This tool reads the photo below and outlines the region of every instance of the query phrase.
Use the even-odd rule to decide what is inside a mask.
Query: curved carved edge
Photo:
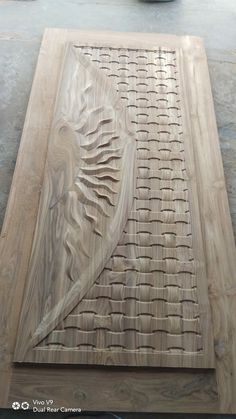
[[[69,107],[61,103],[61,94],[63,90],[63,86],[68,76],[68,67],[73,59],[80,63],[77,68],[79,77],[90,77],[97,86],[101,86],[105,95],[109,94],[109,102],[112,107],[115,117],[119,116],[119,121],[122,122],[124,138],[121,138],[122,144],[122,155],[120,169],[119,194],[115,207],[115,211],[111,214],[109,226],[103,232],[95,231],[96,249],[96,258],[93,254],[90,261],[80,274],[80,279],[73,283],[66,295],[62,298],[49,310],[47,314],[40,318],[40,305],[36,314],[34,325],[30,322],[30,327],[25,332],[25,327],[31,313],[31,307],[35,312],[35,295],[40,288],[39,280],[35,282],[35,277],[31,274],[29,284],[24,303],[16,348],[14,361],[17,362],[27,361],[27,354],[56,327],[59,322],[63,320],[80,301],[99,275],[112,254],[116,246],[127,221],[128,214],[131,209],[133,200],[136,179],[135,174],[135,151],[136,147],[134,135],[130,127],[127,111],[123,106],[118,95],[110,82],[82,53],[75,49],[70,45],[67,50],[65,59],[65,63],[55,107],[55,112],[49,140],[49,147],[46,170],[50,171],[50,147],[54,140],[55,132],[55,128],[59,130],[65,126],[65,117]],[[46,197],[46,205],[43,201],[39,207],[45,209],[45,204],[48,210],[53,210],[57,205],[57,199],[51,199],[50,192],[52,185],[46,185],[46,192],[50,198]],[[42,239],[42,234],[39,230],[40,219],[38,222],[35,234],[35,248],[40,247],[42,243],[37,238],[37,232]],[[93,163],[96,156],[85,154],[83,161],[85,163]],[[59,128],[54,119],[61,118],[60,112],[62,108],[62,123]],[[81,131],[81,127],[87,125],[80,122],[79,125],[73,127],[77,132]],[[93,148],[85,142],[83,145],[85,150],[93,152]],[[47,226],[46,218],[45,214],[41,221]],[[34,254],[30,261],[31,267],[34,263]],[[85,176],[91,173],[86,169]],[[105,153],[99,153],[102,158]],[[101,245],[101,236],[103,239],[103,245]],[[42,191],[42,201],[44,195]]]

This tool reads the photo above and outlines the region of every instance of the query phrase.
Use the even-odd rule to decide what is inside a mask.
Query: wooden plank
[[[37,368],[37,375],[34,368],[16,368],[13,375],[9,404],[16,400],[22,402],[27,400],[32,408],[34,399],[53,399],[55,407],[81,408],[82,410],[99,411],[151,412],[190,412],[213,413],[219,411],[219,403],[217,394],[215,378],[213,372],[208,370],[191,372],[191,370],[180,370],[133,368],[87,368],[79,368],[75,366],[71,368]]]
[[[27,228],[21,223],[24,209],[23,202],[29,192],[25,187],[25,179],[21,178],[19,169],[15,172],[14,181],[22,185],[16,201],[13,186],[6,219],[11,221],[12,230],[6,234],[9,221],[5,221],[5,237],[1,238],[1,251],[8,248],[8,257],[4,266],[1,261],[1,288],[2,292],[1,323],[3,334],[1,338],[1,370],[2,374],[1,389],[1,406],[8,406],[14,398],[42,396],[42,388],[48,388],[59,405],[62,401],[77,406],[82,397],[75,397],[77,381],[70,382],[70,377],[76,377],[79,370],[81,379],[79,385],[80,395],[90,394],[81,406],[88,410],[93,399],[93,409],[122,410],[121,403],[125,400],[124,405],[131,411],[184,411],[185,407],[187,412],[236,413],[236,408],[234,399],[236,370],[235,365],[235,282],[235,253],[220,153],[206,59],[201,42],[196,39],[152,34],[126,34],[96,33],[96,38],[105,44],[108,40],[117,40],[130,48],[138,39],[140,45],[144,47],[151,43],[155,46],[180,47],[185,48],[184,71],[189,82],[185,80],[187,101],[190,111],[191,120],[195,121],[191,131],[193,140],[195,164],[197,169],[197,187],[200,192],[199,204],[203,234],[204,251],[208,254],[207,272],[211,285],[210,290],[217,358],[216,373],[218,382],[219,404],[215,386],[202,386],[203,392],[201,392],[201,383],[214,380],[214,372],[203,371],[201,380],[198,372],[191,370],[187,372],[190,381],[186,382],[185,371],[172,370],[167,380],[165,370],[141,370],[133,372],[135,380],[129,383],[130,370],[122,371],[122,379],[126,384],[121,392],[126,397],[120,397],[119,387],[118,368],[109,376],[103,375],[104,388],[107,388],[108,400],[102,399],[96,390],[99,377],[95,368],[71,370],[65,375],[60,368],[48,368],[39,373],[40,368],[17,368],[12,365],[12,357],[16,336],[16,327],[20,309],[27,264],[32,242],[32,235],[36,219],[37,199],[32,201],[33,218],[28,219]],[[57,47],[51,45],[51,56],[45,55],[44,67],[57,57],[57,65],[54,69],[55,77],[47,79],[47,92],[50,96],[53,104],[59,71],[61,54],[64,44],[86,36],[87,43],[94,38],[94,34],[67,30],[49,30],[44,42],[50,43],[47,35],[57,38]],[[25,139],[25,130],[20,152],[26,155],[30,140],[32,141],[32,149],[37,149],[37,136],[33,135]],[[142,394],[149,394],[150,386],[152,396],[149,410],[149,400],[144,398],[143,409],[139,403]],[[27,158],[23,159],[21,166],[27,174]],[[188,398],[189,389],[197,388],[195,394]],[[176,392],[176,381],[183,392]],[[37,163],[43,166],[43,162],[35,158],[35,168]],[[63,388],[59,389],[58,382],[64,380]],[[136,388],[142,388],[137,396]],[[213,244],[212,235],[217,238]],[[165,389],[164,398],[161,386]],[[8,390],[11,382],[10,397]],[[196,154],[202,158],[196,160]],[[40,194],[36,191],[34,197]],[[22,266],[17,262],[22,260]],[[16,273],[16,263],[19,269]],[[24,250],[22,259],[22,245]],[[195,79],[195,84],[190,82]]]
[[[213,317],[215,348],[217,362],[216,369],[219,395],[221,402],[221,408],[223,412],[236,413],[235,393],[236,389],[236,296],[235,292],[236,282],[236,270],[235,247],[223,169],[212,97],[206,56],[202,40],[197,40],[194,49],[190,38],[186,38],[184,42],[184,68],[186,72],[187,88],[186,93],[188,101],[192,123],[192,133],[194,148],[195,162],[198,174],[198,187],[200,204],[201,224],[203,229],[204,247],[207,260],[208,285]]]
[[[158,46],[125,48],[121,42],[112,42],[109,47],[96,40],[88,44],[85,38],[68,46],[49,140],[49,148],[29,271],[29,285],[26,291],[17,347],[14,360],[20,362],[83,363],[201,368],[214,366],[213,342],[201,230],[192,145],[190,141],[187,105],[185,108],[179,76],[180,57],[178,49]],[[137,143],[137,179],[143,182],[133,193],[134,173],[133,154],[131,146],[135,138]],[[125,244],[122,256],[119,245],[123,238],[123,232],[134,236],[130,243]],[[111,205],[110,188],[114,186],[116,180],[116,193],[119,199]],[[116,171],[116,179],[101,179],[99,174]],[[139,214],[141,221],[129,219],[131,205]],[[116,156],[114,147],[121,147],[124,138],[127,150]],[[162,185],[152,189],[149,171],[153,171],[152,180],[161,181]],[[107,281],[106,296],[104,287],[100,286],[100,273]],[[192,244],[178,246],[178,241],[191,239]],[[124,274],[132,290],[119,280]],[[159,210],[164,217],[163,221],[153,217]],[[183,212],[190,214],[188,221],[179,218]],[[84,322],[76,323],[77,313],[83,315]],[[172,171],[179,171],[183,174],[173,180]],[[140,276],[147,278],[145,285],[141,282],[136,286]],[[99,313],[100,323],[95,322],[93,313]],[[84,211],[89,211],[91,220],[84,219]],[[108,119],[110,106],[116,116]],[[189,285],[183,289],[183,281],[189,277]],[[94,229],[91,217],[95,220],[99,235]],[[198,327],[190,328],[194,319],[198,322]],[[114,284],[109,283],[111,274],[116,279]],[[99,214],[100,209],[107,213],[107,218]],[[104,141],[103,152],[99,154],[99,148]],[[155,144],[156,153],[148,147]],[[105,319],[109,313],[111,320],[109,324]],[[182,147],[180,151],[175,151],[176,144]],[[160,319],[158,330],[154,321]],[[112,220],[114,233],[110,235]],[[189,325],[188,329],[183,329],[186,321]],[[160,247],[159,236],[164,240]],[[187,296],[192,289],[192,299]],[[148,257],[147,249],[153,252]],[[173,220],[174,213],[179,221]],[[98,106],[103,103],[102,112]]]

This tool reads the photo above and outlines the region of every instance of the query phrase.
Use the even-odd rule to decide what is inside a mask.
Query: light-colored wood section
[[[235,293],[236,281],[235,252],[217,133],[205,53],[201,41],[195,38],[148,34],[93,33],[54,29],[46,32],[33,88],[18,160],[1,241],[1,253],[2,259],[0,264],[2,300],[1,311],[1,407],[9,405],[13,399],[20,399],[41,397],[46,388],[59,405],[64,404],[91,410],[106,410],[190,412],[236,413],[235,389],[236,375]],[[94,39],[101,45],[108,47],[112,45],[127,48],[135,48],[138,42],[139,48],[156,48],[160,45],[167,48],[182,49],[181,67],[182,83],[185,87],[185,106],[188,110],[196,171],[194,179],[198,192],[200,218],[204,253],[207,257],[207,283],[209,287],[216,347],[216,367],[217,389],[215,385],[215,372],[204,370],[204,371],[173,369],[167,373],[164,369],[136,369],[135,371],[103,368],[62,368],[19,367],[13,366],[12,359],[16,337],[16,328],[19,317],[36,220],[39,193],[42,183],[46,150],[46,140],[49,136],[49,130],[64,50],[67,42],[94,43]],[[97,390],[97,382],[103,382],[104,393],[109,397],[103,399]],[[36,176],[34,185],[28,174],[33,172]],[[40,115],[41,110],[42,119],[34,119]],[[27,204],[30,211],[26,213]],[[48,99],[45,103],[45,93]],[[42,125],[42,120],[47,122]],[[61,388],[59,382],[63,383]]]
[[[15,361],[28,361],[26,353],[44,339],[84,296],[101,272],[116,246],[124,228],[133,200],[135,180],[135,138],[130,125],[126,107],[121,104],[113,86],[93,64],[73,46],[69,46],[66,52],[64,65],[48,143],[48,152],[31,257],[28,275],[28,285],[25,295],[15,356]]]

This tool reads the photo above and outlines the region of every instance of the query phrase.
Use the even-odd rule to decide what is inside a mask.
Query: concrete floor
[[[25,114],[43,31],[45,27],[63,27],[85,29],[171,33],[180,35],[189,34],[203,37],[207,51],[210,72],[226,180],[234,229],[236,234],[236,48],[236,0],[178,0],[168,3],[147,3],[140,0],[8,0],[0,0],[0,181],[0,228],[3,220],[21,135]],[[131,418],[150,418],[149,415],[135,415]],[[122,414],[122,418],[129,417]],[[167,415],[161,415],[162,419]],[[186,415],[180,417],[185,419]]]

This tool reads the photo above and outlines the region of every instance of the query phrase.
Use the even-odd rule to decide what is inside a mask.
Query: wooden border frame
[[[105,33],[82,32],[75,30],[47,29],[44,36],[27,112],[22,138],[0,242],[1,261],[0,266],[0,323],[1,327],[0,346],[1,373],[0,392],[0,406],[5,407],[10,405],[13,400],[31,400],[35,398],[52,398],[56,404],[90,410],[107,410],[155,412],[218,412],[236,413],[236,401],[234,395],[236,390],[236,265],[234,241],[226,191],[206,58],[202,41],[192,37],[178,37],[170,35]],[[186,99],[191,118],[191,134],[194,147],[195,166],[198,174],[197,180],[204,247],[207,258],[208,285],[213,318],[216,359],[216,374],[212,371],[196,371],[176,370],[79,367],[58,367],[38,368],[36,374],[35,367],[13,366],[12,361],[29,257],[31,249],[47,149],[47,141],[54,104],[64,43],[83,38],[88,42],[95,37],[106,44],[108,39],[112,42],[124,43],[125,47],[131,46],[139,40],[140,46],[155,45],[181,47],[183,64],[182,73],[185,77]],[[102,392],[107,397],[102,397],[97,391],[97,380],[100,380]],[[55,378],[58,384],[55,388]],[[177,390],[175,384],[178,380]]]

